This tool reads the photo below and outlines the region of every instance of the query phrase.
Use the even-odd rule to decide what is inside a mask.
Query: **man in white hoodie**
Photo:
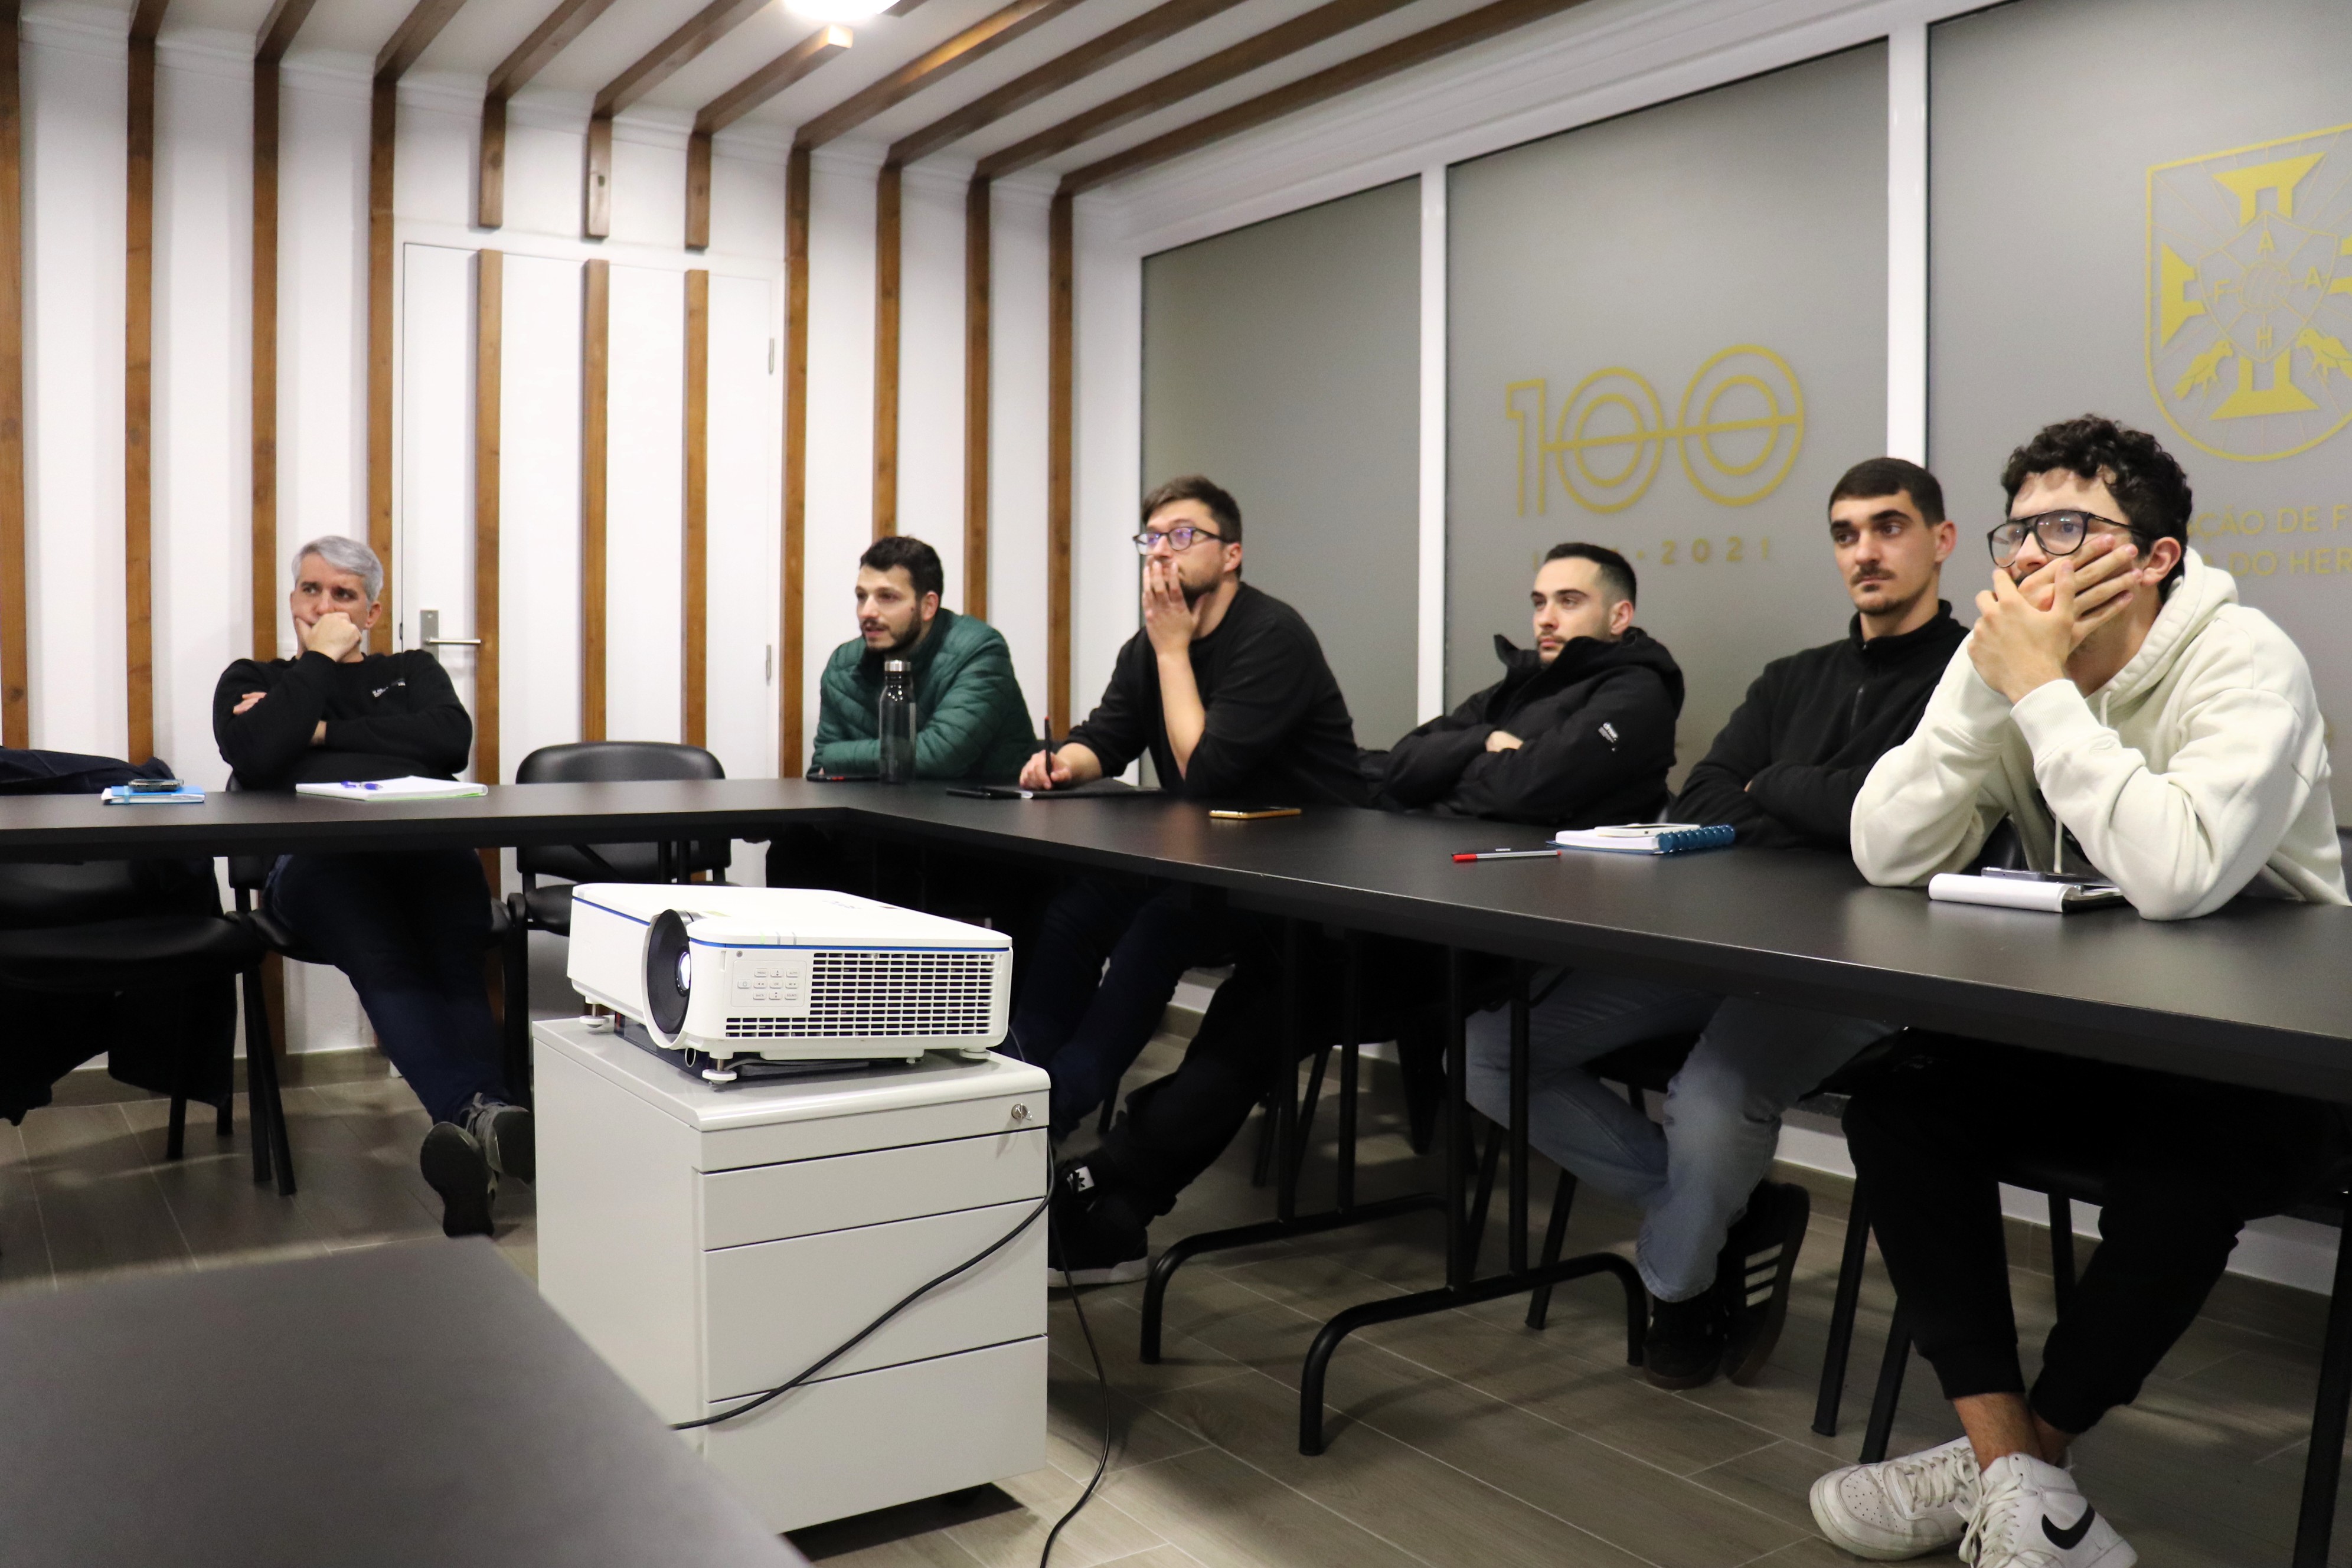
[[[1888,1561],[1959,1546],[1976,1568],[2129,1568],[2137,1554],[2082,1496],[2066,1464],[2070,1443],[2115,1405],[2126,1403],[2201,1307],[2245,1221],[2298,1202],[2333,1163],[2339,1124],[2332,1109],[2292,1098],[1978,1042],[1930,1038],[1917,1055],[1854,1098],[1845,1118],[1852,1158],[1872,1192],[1872,1222],[1916,1337],[1967,1434],[1943,1447],[1821,1477],[1811,1500],[1825,1535],[1856,1555]],[[1912,738],[1880,759],[1854,802],[1851,834],[1858,867],[1875,884],[1910,886],[1969,864],[2004,817],[2036,869],[2095,873],[2117,884],[2143,919],[2177,921],[2210,912],[2240,894],[2346,904],[2322,722],[2305,658],[2273,622],[2237,602],[2233,581],[2185,546],[2191,492],[2180,467],[2150,436],[2090,416],[2046,427],[2009,459],[2009,519],[1991,531],[1992,584]],[[2039,1151],[2103,1174],[2102,1238],[2027,1394],[2009,1293],[1996,1172]]]

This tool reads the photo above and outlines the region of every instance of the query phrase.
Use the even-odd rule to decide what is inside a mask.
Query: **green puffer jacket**
[[[1013,780],[1039,744],[1003,636],[983,621],[942,608],[911,658],[919,720],[915,773],[920,779]],[[862,638],[854,638],[834,650],[822,675],[820,713],[813,751],[814,771],[855,775],[878,772],[878,703],[882,680],[882,655],[869,653]]]

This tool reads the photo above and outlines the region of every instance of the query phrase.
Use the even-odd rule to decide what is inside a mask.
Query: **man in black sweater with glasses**
[[[1021,779],[1031,789],[1069,788],[1118,773],[1148,752],[1162,788],[1198,801],[1308,807],[1366,805],[1350,715],[1315,636],[1295,609],[1243,582],[1242,515],[1232,495],[1197,475],[1164,483],[1141,504],[1142,627],[1121,649],[1099,705],[1059,749],[1033,756]],[[1205,1137],[1221,1146],[1254,1102],[1258,1063],[1226,1064],[1224,1020],[1249,996],[1274,984],[1275,952],[1262,921],[1196,909],[1192,889],[1087,878],[1066,886],[1047,910],[1012,1024],[1013,1047],[1053,1076],[1053,1122],[1066,1131],[1108,1099],[1152,1033],[1181,973],[1197,964],[1236,963],[1181,1070],[1134,1094],[1101,1155],[1065,1172],[1055,1239],[1056,1277],[1084,1284],[1135,1279],[1144,1264],[1140,1206],[1108,1194],[1110,1160],[1119,1157],[1155,1191],[1187,1181],[1195,1146]]]
[[[421,1171],[444,1201],[446,1235],[488,1234],[499,1175],[530,1181],[536,1165],[530,1110],[510,1102],[482,967],[491,908],[482,865],[473,850],[454,848],[376,854],[302,854],[279,857],[263,892],[267,909],[307,945],[350,977],[383,1048],[435,1121],[421,1148]],[[412,775],[454,777],[468,763],[472,723],[438,661],[424,650],[369,655],[363,638],[383,615],[383,566],[365,542],[331,534],[298,550],[289,606],[300,649],[293,659],[236,661],[217,683],[213,724],[221,752],[244,788],[289,789],[298,783],[376,780]]]

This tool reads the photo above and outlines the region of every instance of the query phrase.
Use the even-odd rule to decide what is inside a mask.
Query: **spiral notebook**
[[[1693,824],[1653,823],[1606,826],[1579,830],[1561,830],[1554,835],[1552,842],[1561,847],[1640,855],[1671,855],[1729,847],[1736,839],[1736,830],[1728,825],[1704,826]]]

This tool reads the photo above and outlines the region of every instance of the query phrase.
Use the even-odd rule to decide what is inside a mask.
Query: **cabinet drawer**
[[[703,1245],[709,1248],[730,1247],[1041,1197],[1048,1184],[1046,1133],[1043,1128],[958,1139],[718,1173],[703,1176]]]
[[[1020,1202],[704,1253],[706,1322],[704,1391],[711,1400],[757,1392],[795,1376],[914,1289],[971,1257],[1009,1231],[1037,1205],[1034,1197]],[[920,1299],[824,1373],[838,1375],[1040,1335],[1045,1328],[1046,1224],[1043,1216],[981,1265]]]
[[[1046,1342],[1039,1338],[944,1358],[814,1383],[745,1417],[697,1433],[706,1458],[772,1531],[782,1531],[1027,1473],[1045,1465]]]

